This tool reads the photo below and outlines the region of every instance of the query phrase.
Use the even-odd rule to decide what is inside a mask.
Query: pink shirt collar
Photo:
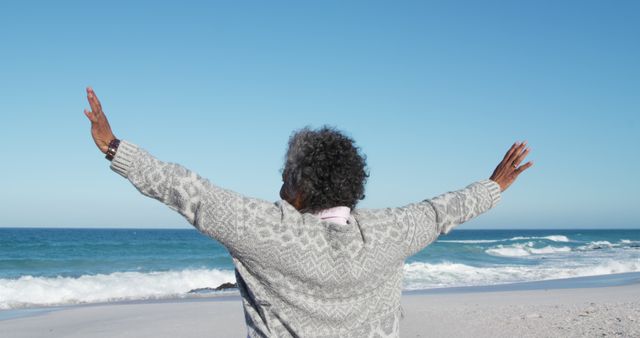
[[[347,222],[350,216],[351,208],[344,206],[338,206],[336,207],[330,208],[322,210],[314,214],[319,217],[323,220],[333,222],[342,225],[347,225]]]

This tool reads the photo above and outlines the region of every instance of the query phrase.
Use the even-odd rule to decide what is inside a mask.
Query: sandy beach
[[[404,318],[401,323],[401,337],[602,337],[607,336],[640,337],[640,285],[637,274],[625,275],[625,285],[589,287],[570,287],[574,285],[581,286],[615,284],[615,277],[608,277],[604,282],[594,278],[588,278],[485,288],[474,288],[405,292],[402,299]],[[239,295],[210,298],[72,306],[57,308],[17,311],[18,316],[10,317],[11,312],[4,312],[4,319],[0,321],[0,336],[8,338],[30,337],[243,337],[246,333],[243,314]]]

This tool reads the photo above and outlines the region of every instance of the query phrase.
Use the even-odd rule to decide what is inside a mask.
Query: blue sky
[[[180,163],[217,184],[256,197],[277,201],[283,155],[290,132],[304,126],[334,125],[354,137],[367,155],[371,175],[362,207],[398,206],[462,187],[476,180],[487,178],[515,140],[529,140],[533,165],[504,195],[499,207],[462,226],[466,228],[640,228],[639,195],[640,89],[640,4],[634,1],[438,2],[421,1],[217,2],[18,2],[0,2],[0,133],[2,164],[0,168],[0,226],[103,227],[190,227],[181,217],[158,202],[140,195],[131,184],[113,172],[91,139],[89,122],[83,114],[85,85],[94,86],[117,137],[136,143],[163,160]]]

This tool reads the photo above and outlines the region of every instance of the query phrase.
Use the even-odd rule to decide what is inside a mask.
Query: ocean
[[[203,295],[189,291],[205,288],[214,288],[226,282],[235,282],[232,260],[224,247],[192,229],[64,229],[42,228],[0,228],[0,310],[32,308],[46,306],[137,300],[198,297]],[[404,290],[411,290],[504,284],[640,271],[640,230],[454,230],[412,257],[405,262]]]

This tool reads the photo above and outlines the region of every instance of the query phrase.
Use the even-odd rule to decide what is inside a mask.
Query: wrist
[[[496,183],[500,187],[500,191],[502,192],[507,189],[506,188],[505,184],[498,178],[494,178],[492,175],[492,177],[488,179]]]
[[[486,180],[481,180],[480,182],[487,190],[489,194],[492,204],[491,202],[492,207],[496,205],[501,199],[502,191],[503,191],[502,187],[499,183],[492,179],[488,179]]]
[[[125,140],[121,140],[118,148],[117,153],[114,157],[109,166],[113,171],[126,178],[128,178],[128,174],[129,170],[133,167],[136,160],[141,154],[140,150],[136,145],[129,142]]]
[[[114,137],[110,142],[107,148],[106,154],[105,158],[110,161],[113,160],[114,157],[118,149],[120,142],[120,140]]]

